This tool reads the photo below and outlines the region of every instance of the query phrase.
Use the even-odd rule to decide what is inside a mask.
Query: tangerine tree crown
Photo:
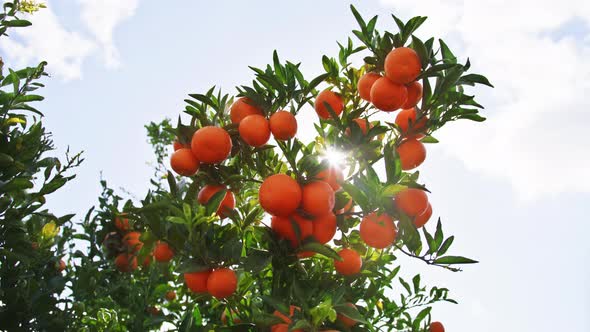
[[[188,157],[173,156],[172,165],[180,177],[169,171],[164,175],[168,188],[154,180],[155,187],[138,206],[128,201],[123,208],[133,227],[119,232],[140,231],[142,245],[116,247],[115,252],[138,256],[141,263],[159,243],[166,243],[174,254],[169,260],[132,272],[141,275],[158,271],[164,279],[151,278],[175,287],[178,301],[161,303],[172,313],[164,319],[187,331],[196,326],[213,329],[229,326],[261,331],[269,329],[367,331],[402,329],[425,331],[430,325],[432,304],[441,301],[453,302],[446,288],[424,285],[419,274],[408,280],[398,276],[401,267],[397,257],[403,256],[452,271],[459,271],[457,265],[477,262],[469,258],[447,254],[455,238],[444,234],[441,221],[428,223],[434,208],[428,199],[430,192],[420,180],[418,169],[426,159],[427,145],[438,142],[433,134],[448,122],[461,119],[484,121],[478,110],[484,108],[465,92],[465,86],[491,85],[484,76],[471,73],[469,59],[463,65],[442,40],[421,40],[413,34],[427,19],[416,16],[405,23],[393,15],[397,33],[376,30],[377,15],[366,22],[352,5],[351,10],[360,27],[352,32],[359,45],[350,38],[340,44],[337,57],[321,57],[325,72],[310,80],[305,79],[299,64],[281,60],[275,50],[270,64],[263,68],[252,68],[255,77],[250,85],[238,86],[236,99],[214,88],[202,94],[189,94],[184,112],[189,122],[165,126],[163,131],[150,129],[151,137],[158,136],[157,144],[177,145]],[[316,138],[306,143],[297,136],[297,122],[303,116],[315,118]],[[199,191],[206,186],[222,187],[205,200],[197,201]],[[108,221],[119,207],[105,204],[101,217]],[[114,225],[104,222],[102,232],[117,232]],[[228,194],[235,198],[235,204],[223,203]],[[191,276],[200,276],[199,288]],[[331,159],[337,152],[340,157],[337,162]],[[229,313],[233,319],[219,319]]]

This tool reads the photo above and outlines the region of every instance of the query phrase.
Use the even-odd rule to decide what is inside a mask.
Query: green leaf
[[[465,257],[457,256],[443,256],[445,257],[440,257],[435,260],[434,263],[439,264],[453,265],[454,264],[471,264],[478,263],[478,261],[470,259]]]
[[[68,177],[57,177],[53,179],[50,182],[43,186],[39,193],[43,195],[49,194],[54,192],[58,189],[65,185],[70,178]]]
[[[366,30],[367,25],[360,14],[355,7],[354,7],[351,3],[350,8],[356,20],[363,31],[364,33]]]
[[[418,274],[414,276],[412,280],[414,289],[415,294],[420,292],[420,281],[421,277],[420,274]]]
[[[412,291],[409,284],[402,278],[400,276],[399,281],[406,290],[411,296],[412,292]]]
[[[33,188],[33,184],[32,182],[25,178],[16,178],[6,184],[0,183],[0,192],[7,192],[15,190],[21,190]]]
[[[9,27],[25,27],[30,26],[33,24],[27,20],[17,19],[16,20],[4,21],[2,24]]]
[[[421,139],[421,142],[424,143],[439,143],[439,141],[435,138],[434,137],[429,135],[430,136],[427,136]]]
[[[353,201],[361,207],[361,209],[366,210],[369,204],[369,201],[366,195],[359,189],[354,185],[350,183],[343,183],[342,186],[347,193],[352,197]]]
[[[392,184],[385,187],[382,192],[382,195],[388,197],[392,197],[394,196],[401,191],[402,191],[407,188],[407,186],[399,184]]]
[[[282,301],[274,297],[266,295],[262,295],[261,297],[263,301],[280,312],[284,314],[289,315],[289,307]],[[278,321],[282,323],[282,320]]]
[[[226,190],[220,190],[214,194],[209,200],[206,205],[206,214],[209,215],[216,213],[220,206],[227,193]]]
[[[310,251],[315,252],[330,258],[340,261],[342,261],[342,259],[336,251],[325,245],[321,244],[318,242],[310,242],[304,245],[298,250],[303,251]]]
[[[414,49],[418,55],[421,61],[422,67],[424,69],[426,68],[429,62],[429,55],[425,46],[423,42],[418,38],[414,36],[412,36],[412,49]]]
[[[432,252],[436,252],[439,248],[441,245],[444,238],[444,235],[442,229],[442,224],[440,219],[439,217],[438,221],[434,237],[434,251]]]
[[[413,323],[412,326],[412,327],[417,330],[418,328],[419,330],[420,324],[430,313],[432,308],[430,307],[428,307],[420,311]]]
[[[462,114],[464,115],[460,115],[459,118],[464,119],[466,119],[478,122],[482,122],[486,120],[486,118],[481,116],[477,114]]]
[[[244,269],[254,274],[257,274],[270,264],[272,257],[269,252],[260,250],[253,249],[249,251],[247,256],[243,260],[243,264]]]
[[[193,260],[186,260],[188,261],[183,261],[178,267],[175,272],[182,273],[188,273],[201,272],[205,271],[210,270],[210,267],[201,263],[197,262]]]
[[[439,39],[439,43],[441,48],[442,56],[446,63],[451,63],[455,64],[457,63],[457,59],[455,55],[454,55],[446,44],[442,39]]]
[[[178,190],[175,177],[174,176],[171,172],[172,171],[168,171],[167,176],[167,182],[168,182],[171,194],[174,197],[178,197]]]
[[[363,317],[357,309],[352,307],[345,304],[337,304],[339,305],[334,305],[334,310],[335,308],[336,312],[351,319],[364,324],[368,324],[364,317]]]
[[[437,255],[441,256],[445,254],[447,252],[454,240],[454,236],[450,236],[450,237],[446,239],[440,247],[437,252]]]
[[[459,83],[472,83],[469,85],[473,85],[474,83],[486,85],[493,88],[494,87],[485,76],[477,74],[466,74],[460,78]]]

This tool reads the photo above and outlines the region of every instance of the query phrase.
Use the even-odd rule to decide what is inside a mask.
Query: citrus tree
[[[89,252],[74,253],[82,262],[75,267],[72,297],[78,324],[88,330],[141,330],[166,326],[181,331],[445,331],[431,307],[439,301],[453,302],[446,288],[424,285],[419,275],[403,279],[397,259],[401,254],[435,267],[459,272],[459,265],[477,262],[451,252],[454,237],[444,235],[441,219],[431,221],[434,208],[429,202],[427,186],[421,182],[418,169],[426,158],[426,144],[438,143],[433,134],[448,122],[461,119],[484,121],[478,110],[484,108],[464,88],[478,84],[492,86],[484,76],[468,72],[471,63],[461,63],[442,40],[416,38],[413,34],[427,19],[416,16],[405,23],[393,15],[397,33],[376,30],[377,16],[367,21],[351,6],[359,27],[347,41],[340,43],[337,57],[321,57],[325,73],[307,80],[296,63],[281,60],[276,51],[267,67],[252,69],[255,77],[251,84],[239,86],[235,98],[215,88],[201,94],[190,94],[182,117],[173,129],[169,121],[146,126],[158,160],[151,189],[141,201],[124,200],[104,183],[99,209],[91,210],[83,223],[84,232],[77,236],[89,242]],[[306,143],[296,134],[304,123],[296,115],[316,111],[316,138]],[[167,145],[172,150],[167,171]]]
[[[66,155],[65,163],[47,153],[54,149],[51,137],[41,123],[42,113],[31,105],[44,99],[36,91],[44,85],[40,81],[45,75],[45,61],[36,66],[17,70],[6,68],[0,58],[0,330],[17,331],[56,331],[65,329],[71,316],[62,303],[67,300],[60,296],[68,280],[64,255],[73,232],[70,220],[74,215],[56,216],[44,208],[47,196],[59,189],[72,179],[71,170],[82,162],[79,154],[72,156]],[[29,1],[10,1],[4,3],[0,15],[0,43],[13,28],[26,27],[32,23],[18,17],[23,12],[32,12],[42,7]]]

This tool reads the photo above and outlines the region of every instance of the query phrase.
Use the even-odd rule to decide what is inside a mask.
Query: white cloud
[[[109,67],[119,67],[120,61],[118,51],[114,43],[113,36],[115,28],[121,23],[134,15],[140,0],[79,0],[82,8],[81,13],[81,18],[102,48],[105,64]]]
[[[48,71],[66,80],[81,78],[82,72],[81,68],[83,62],[96,48],[94,42],[84,37],[77,32],[68,31],[59,21],[49,5],[48,9],[43,9],[27,18],[33,22],[32,27],[9,29],[10,38],[3,37],[0,47],[7,57],[11,67],[21,67],[35,64],[42,60],[48,61]]]
[[[82,77],[82,63],[89,57],[100,51],[103,55],[105,65],[110,68],[117,68],[120,64],[119,54],[114,42],[113,32],[119,24],[134,15],[134,14],[140,0],[79,0],[80,4],[81,18],[92,36],[89,36],[81,31],[73,31],[64,25],[64,21],[52,10],[52,1],[45,1],[48,7],[39,11],[27,17],[34,24],[30,27],[11,30],[11,38],[3,38],[0,48],[8,59],[11,66],[19,66],[34,65],[43,60],[48,61],[48,71],[52,74],[60,77],[65,80],[78,79]]]
[[[488,108],[484,111],[489,120],[483,124],[461,123],[450,125],[438,135],[444,142],[441,146],[460,159],[470,168],[495,176],[509,179],[517,194],[523,199],[534,199],[541,196],[571,191],[590,192],[590,178],[586,173],[590,166],[590,136],[586,132],[590,126],[590,103],[585,95],[590,89],[589,36],[566,36],[556,41],[550,37],[551,33],[574,19],[581,19],[590,25],[590,1],[571,1],[566,5],[560,2],[524,0],[470,1],[443,1],[428,0],[408,2],[381,0],[399,12],[400,16],[425,15],[430,17],[419,35],[444,37],[458,54],[470,56],[475,71],[483,73],[495,83],[496,89],[479,88],[476,93]]]

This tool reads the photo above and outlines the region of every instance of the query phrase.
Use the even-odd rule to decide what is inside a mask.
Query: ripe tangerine
[[[273,135],[276,140],[288,140],[294,138],[297,132],[298,127],[297,122],[295,116],[291,113],[287,111],[278,111],[270,117],[270,129]]]
[[[334,191],[330,185],[323,181],[312,181],[302,187],[302,195],[301,206],[304,211],[314,216],[319,216],[324,215],[333,210],[335,203],[335,196]]]
[[[191,148],[194,155],[201,162],[209,164],[214,164],[222,162],[229,157],[232,147],[232,143],[230,135],[223,128],[211,126],[207,126],[197,130],[193,135],[191,143]]]
[[[262,110],[254,104],[252,100],[246,97],[240,97],[233,103],[230,109],[230,116],[231,122],[235,124],[240,122],[246,117],[254,114],[263,115]]]
[[[389,215],[382,213],[384,214],[371,213],[363,218],[360,225],[360,235],[362,240],[369,246],[378,249],[383,249],[392,245],[395,241],[397,233],[393,220]]]
[[[216,212],[219,217],[223,219],[223,218],[227,217],[227,213],[235,208],[235,196],[231,191],[227,190],[225,186],[209,184],[203,187],[199,192],[197,197],[197,201],[202,205],[206,205],[209,201],[215,194],[221,190],[225,190],[226,193],[219,206]]]
[[[181,148],[172,153],[170,160],[171,167],[177,174],[185,176],[192,176],[198,171],[199,167],[199,160],[195,156],[191,150],[187,148]]]
[[[419,56],[413,49],[406,47],[399,47],[389,52],[385,60],[385,75],[392,81],[399,84],[407,84],[415,80],[420,73],[421,69],[421,62]]]
[[[407,88],[402,84],[394,83],[386,77],[382,77],[373,84],[371,91],[371,101],[376,108],[386,112],[394,111],[398,109],[406,102],[408,94]]]
[[[414,188],[408,188],[403,190],[396,194],[395,199],[395,203],[398,209],[407,215],[412,218],[420,215],[426,211],[428,204],[428,198],[426,192],[422,190]]]
[[[426,150],[422,142],[414,138],[403,140],[396,150],[400,158],[401,164],[403,170],[410,170],[415,168],[419,166],[423,163],[426,158]]]
[[[338,253],[342,260],[343,261],[334,260],[335,270],[340,274],[345,276],[349,276],[357,274],[361,271],[362,265],[362,260],[360,256],[357,252],[352,249],[344,248]]]
[[[218,299],[223,299],[228,297],[234,293],[237,288],[237,284],[238,280],[235,272],[230,269],[226,268],[220,268],[213,271],[210,275],[207,281],[207,289],[209,293],[214,297]]]
[[[330,90],[326,89],[319,93],[316,99],[315,104],[315,109],[320,118],[327,119],[331,117],[330,113],[326,104],[327,103],[336,115],[341,114],[344,108],[344,105],[341,96]]]
[[[258,147],[262,146],[266,144],[270,138],[270,128],[269,121],[262,115],[255,114],[253,115],[249,115],[242,119],[242,120],[239,124],[239,128],[238,128],[240,136],[247,144],[254,147]]]
[[[301,187],[296,180],[285,174],[275,174],[265,179],[261,185],[259,191],[259,200],[260,204],[265,211],[273,215],[284,217],[288,216],[294,212],[300,205],[302,198],[302,191]]]
[[[207,284],[208,279],[211,273],[211,270],[204,270],[206,271],[192,272],[184,273],[184,279],[187,286],[192,292],[199,293],[206,293],[208,289]]]

